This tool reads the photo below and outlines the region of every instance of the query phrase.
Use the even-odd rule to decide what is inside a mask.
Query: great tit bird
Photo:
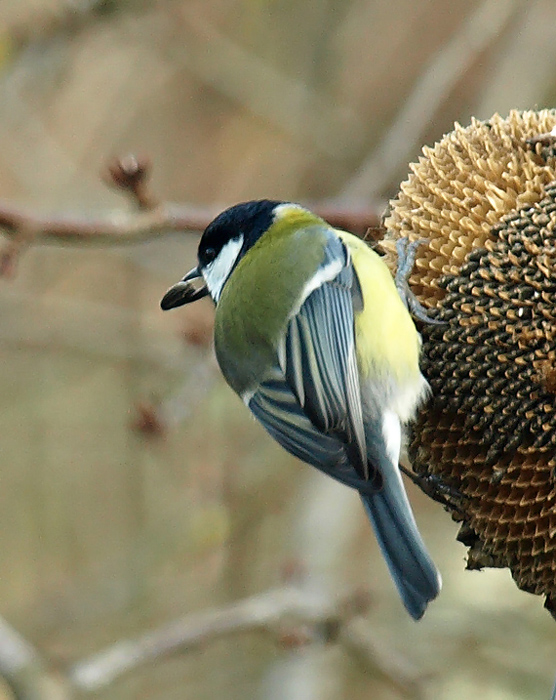
[[[419,369],[420,338],[393,278],[381,257],[356,236],[329,226],[326,222],[298,204],[262,200],[239,204],[224,211],[208,225],[199,243],[197,266],[167,292],[160,305],[168,310],[210,294],[215,304],[215,351],[223,376],[271,436],[290,453],[358,491],[404,605],[413,618],[421,619],[428,603],[438,595],[442,580],[426,549],[415,522],[398,467],[403,424],[410,419],[429,388]],[[195,289],[193,279],[203,277],[204,285]]]

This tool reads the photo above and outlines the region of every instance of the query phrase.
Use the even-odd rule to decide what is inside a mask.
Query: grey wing
[[[254,415],[273,438],[290,453],[346,485],[367,493],[373,492],[375,488],[369,488],[369,484],[359,477],[349,462],[344,444],[335,436],[325,435],[312,424],[286,380],[280,367],[276,366],[273,370],[272,377],[265,381],[249,401],[248,406]]]
[[[329,241],[321,270],[331,269],[331,264],[339,261],[337,274],[314,289],[303,303],[299,311],[290,321],[279,355],[279,364],[273,369],[273,376],[261,384],[249,403],[250,408],[269,433],[288,451],[344,483],[366,492],[372,492],[379,486],[380,478],[378,473],[369,473],[354,337],[354,305],[362,304],[359,285],[347,251],[340,240],[335,235]]]

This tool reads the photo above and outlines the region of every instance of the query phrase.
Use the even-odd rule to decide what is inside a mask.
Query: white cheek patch
[[[221,249],[217,257],[202,270],[202,273],[210,293],[214,301],[218,302],[224,285],[235,263],[243,245],[244,239],[243,234],[228,241]]]

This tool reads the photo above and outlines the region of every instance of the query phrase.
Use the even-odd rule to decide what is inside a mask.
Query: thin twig
[[[295,644],[308,641],[319,640],[324,643],[341,639],[339,632],[362,614],[368,605],[368,596],[362,597],[360,591],[336,600],[292,585],[245,599],[224,607],[193,614],[147,633],[136,639],[121,641],[88,659],[78,663],[70,671],[69,677],[76,688],[85,691],[95,691],[105,687],[121,676],[145,664],[160,660],[174,654],[193,651],[203,645],[229,635],[256,631],[269,633],[283,642],[288,641]],[[357,647],[357,654],[376,671],[390,677],[391,671],[380,657],[374,644],[368,644],[359,633],[355,642],[352,633],[347,633],[348,651]],[[419,678],[405,667],[403,679],[394,681],[397,687],[417,688]],[[302,630],[303,634],[295,634],[295,629]],[[397,664],[396,674],[403,665]],[[285,635],[284,629],[294,630]]]
[[[221,211],[223,207],[197,207],[186,204],[161,203],[151,190],[150,182],[151,166],[149,159],[130,154],[110,161],[103,172],[103,180],[129,197],[135,206],[134,210],[109,213],[99,216],[80,214],[63,214],[40,215],[0,200],[0,229],[10,240],[0,253],[0,275],[8,276],[13,275],[16,263],[23,249],[32,243],[85,244],[119,245],[149,239],[170,232],[190,233],[203,231],[214,217]],[[370,228],[376,227],[379,223],[379,218],[373,209],[336,206],[330,203],[322,203],[308,206],[333,226],[364,236]]]
[[[138,157],[132,154],[116,158],[109,162],[104,173],[104,179],[107,184],[117,188],[131,197],[133,203],[141,210],[152,210],[158,206],[159,201],[152,192],[150,184],[150,178],[152,166],[150,160],[145,157]]]
[[[9,238],[23,230],[33,234],[35,243],[78,244],[94,243],[118,245],[147,239],[171,232],[201,232],[224,207],[198,207],[187,204],[161,203],[153,209],[127,212],[121,211],[97,216],[81,214],[60,214],[44,215],[32,213],[25,209],[0,200],[0,228]],[[326,204],[308,205],[316,214],[326,219],[331,225],[362,235],[371,227],[378,224],[378,216],[373,208],[357,209]]]
[[[338,605],[334,606],[330,601],[293,587],[288,587],[270,591],[248,598],[225,607],[193,614],[147,633],[136,639],[121,641],[87,660],[78,663],[70,672],[70,677],[77,688],[90,691],[105,687],[118,677],[138,667],[173,654],[191,651],[206,643],[229,635],[252,631],[276,632],[278,626],[292,620],[314,626],[325,621],[338,614]]]
[[[62,214],[44,215],[36,214],[6,202],[0,202],[0,227],[6,235],[12,236],[23,229],[33,232],[36,243],[77,244],[95,243],[116,245],[148,239],[163,233],[175,231],[196,232],[203,230],[216,212],[212,209],[176,204],[163,204],[149,211],[117,212],[96,216]]]
[[[295,645],[313,641],[338,642],[363,665],[365,669],[381,676],[404,694],[417,698],[422,679],[406,660],[397,655],[387,654],[372,638],[361,617],[369,604],[369,597],[358,591],[333,599],[292,585],[239,601],[228,606],[191,615],[147,633],[136,639],[121,641],[86,660],[79,662],[70,670],[69,677],[76,689],[92,692],[102,689],[123,675],[145,664],[164,659],[174,654],[188,652],[227,636],[256,631],[269,633],[281,642]]]

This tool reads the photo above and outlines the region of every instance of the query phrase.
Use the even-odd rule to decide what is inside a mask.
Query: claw
[[[395,283],[399,294],[403,302],[414,317],[426,323],[434,325],[442,325],[445,323],[429,315],[428,311],[418,300],[411,290],[408,281],[414,265],[417,248],[426,240],[418,239],[410,242],[407,236],[397,239],[396,248],[398,256],[398,265],[395,277]]]
[[[426,494],[435,501],[441,504],[449,510],[461,514],[465,513],[462,506],[468,498],[456,489],[443,482],[438,475],[432,474],[418,475],[401,464],[399,466],[401,472],[405,475]]]

